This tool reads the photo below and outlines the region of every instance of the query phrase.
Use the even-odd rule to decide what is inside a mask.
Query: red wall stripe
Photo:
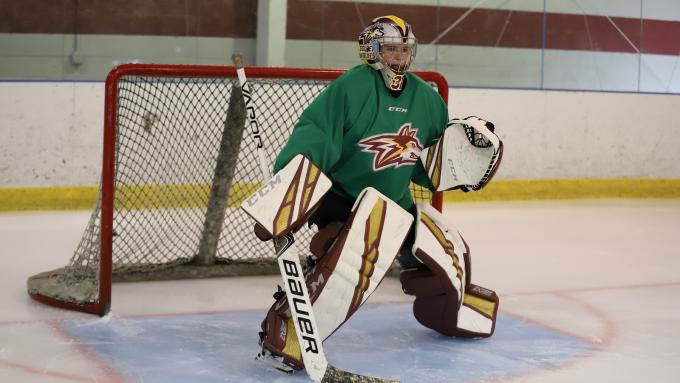
[[[674,55],[680,55],[680,22],[676,22],[656,20],[643,20],[642,31],[642,51],[648,53]]]
[[[476,9],[447,34],[441,34],[466,12],[469,8],[310,0],[288,0],[287,39],[355,41],[360,30],[375,16],[397,13],[410,23],[421,43],[427,44],[437,39],[438,44],[473,46],[540,49],[544,46],[549,49],[632,53],[636,51],[626,38],[643,53],[671,55],[680,55],[680,21],[665,21],[661,20],[550,13],[489,9]],[[45,33],[228,37],[256,38],[257,0],[157,0],[149,1],[127,0],[90,0],[86,1],[60,0],[0,0],[0,33]],[[543,33],[544,20],[548,28]]]
[[[195,36],[216,37],[235,37],[254,38],[256,33],[257,0],[155,0],[151,1],[127,0],[89,0],[85,1],[63,0],[0,0],[0,33],[110,34],[119,35]]]
[[[640,45],[640,20],[626,19],[622,18],[608,19],[601,16],[581,15],[547,14],[546,46],[551,49],[583,50],[589,51],[627,52],[632,53],[637,51],[626,41],[626,37],[639,49]],[[612,22],[627,36],[625,37],[616,29]]]
[[[421,43],[427,44],[437,39],[438,44],[539,49],[543,47],[544,13],[537,12],[485,9],[476,9],[446,34],[439,36],[466,12],[469,8],[414,5],[398,5],[306,0],[288,0],[288,12],[287,37],[291,39],[354,41],[363,25],[376,16],[395,13],[409,22]],[[545,48],[553,49],[633,53],[637,51],[627,40],[643,53],[674,55],[680,54],[680,22],[659,20],[570,14],[548,13],[545,17]]]

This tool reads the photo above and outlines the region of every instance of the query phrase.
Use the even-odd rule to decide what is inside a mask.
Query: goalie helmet
[[[360,34],[358,38],[359,46],[359,56],[363,62],[380,71],[387,88],[394,91],[403,89],[404,75],[409,68],[416,54],[417,41],[409,24],[397,16],[389,15],[375,18]]]

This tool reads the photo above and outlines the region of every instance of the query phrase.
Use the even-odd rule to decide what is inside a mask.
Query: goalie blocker
[[[255,233],[262,240],[268,240],[274,237],[280,237],[290,232],[294,233],[302,227],[331,186],[331,181],[310,161],[302,155],[297,155],[290,162],[259,189],[244,201],[240,207],[256,221]]]

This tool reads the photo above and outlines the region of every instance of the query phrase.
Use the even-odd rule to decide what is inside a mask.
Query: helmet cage
[[[385,68],[391,68],[396,74],[402,74],[406,72],[415,58],[417,51],[417,42],[415,37],[408,37],[380,36],[382,37],[372,39],[364,43],[359,43],[359,57],[375,69],[378,70]],[[405,45],[409,47],[409,54],[406,58],[405,62],[395,67],[386,61],[381,52],[381,48],[385,45]]]
[[[409,25],[401,19],[395,16],[383,16],[374,19],[372,24],[365,28],[360,34],[358,39],[359,45],[359,57],[374,69],[380,71],[386,85],[391,90],[401,90],[404,82],[404,75],[412,63],[416,55],[417,41]],[[397,51],[386,51],[384,46],[397,46]],[[402,51],[404,46],[408,47],[408,51]]]
[[[414,37],[407,37],[405,38],[389,36],[384,36],[379,40],[377,53],[378,61],[382,63],[384,67],[391,68],[396,74],[403,74],[408,70],[416,55],[417,45]],[[385,45],[386,46],[408,47],[408,53],[402,56],[401,60],[397,62],[389,62],[389,60],[385,58]]]

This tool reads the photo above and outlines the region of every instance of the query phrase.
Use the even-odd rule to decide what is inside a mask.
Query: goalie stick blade
[[[394,380],[390,380],[367,376],[353,373],[339,369],[329,364],[323,377],[321,383],[387,383],[400,383],[400,381]]]

